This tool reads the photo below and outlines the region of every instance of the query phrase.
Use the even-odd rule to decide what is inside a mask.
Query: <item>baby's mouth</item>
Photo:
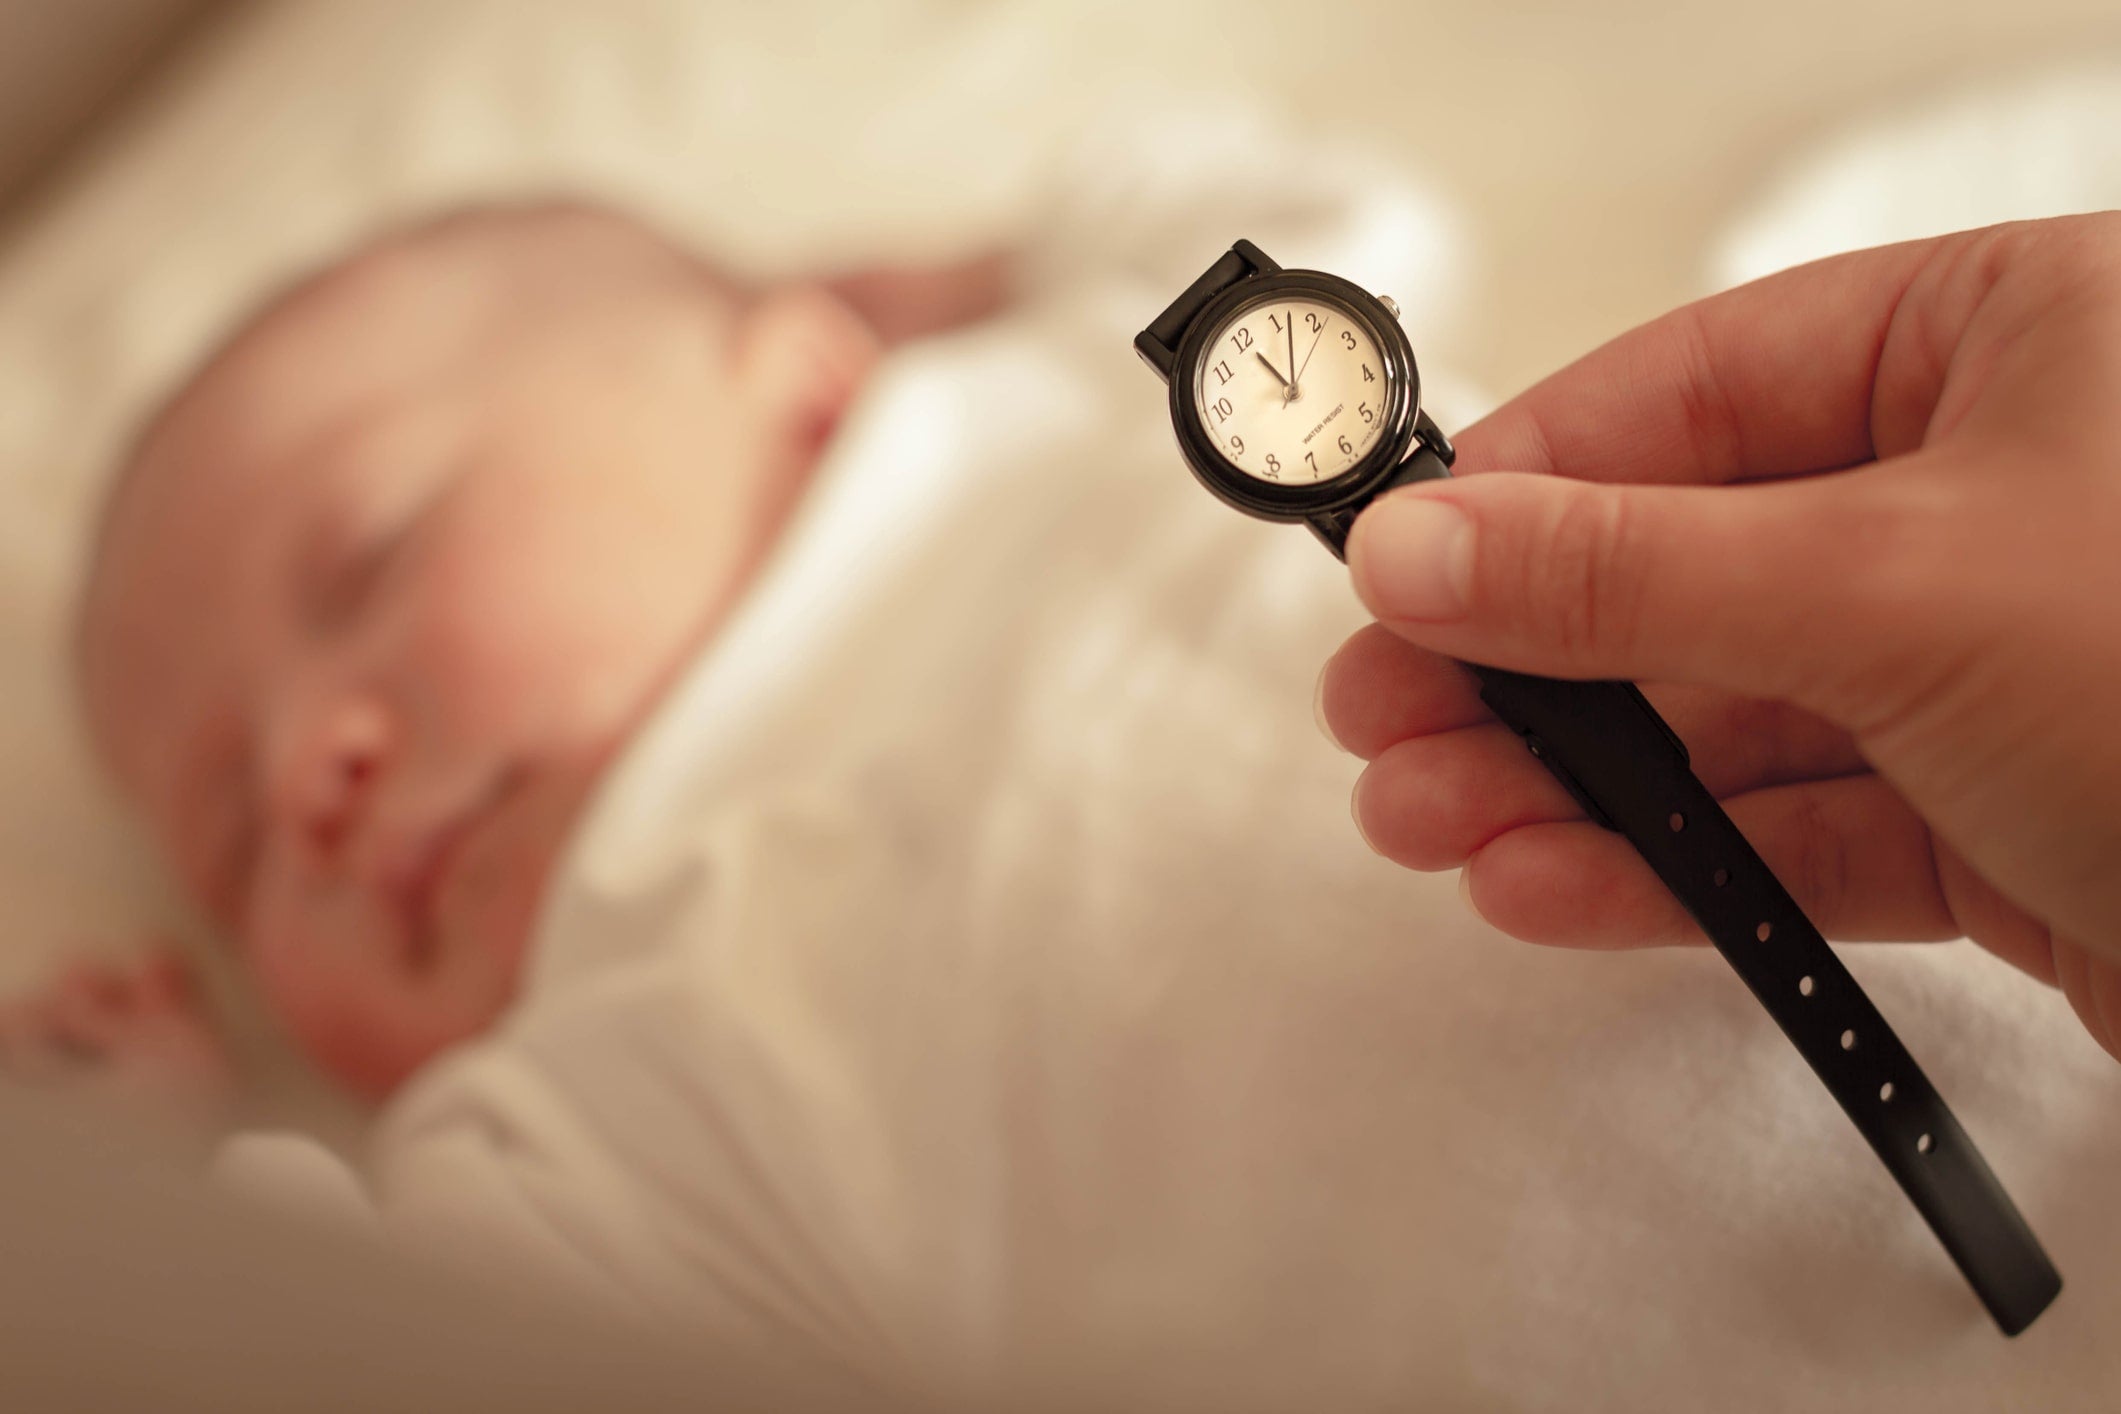
[[[463,809],[430,830],[413,856],[411,866],[398,881],[393,898],[401,923],[405,962],[414,972],[425,973],[437,966],[443,950],[441,905],[467,849],[481,827],[493,817],[520,783],[520,770],[504,770],[492,784]]]

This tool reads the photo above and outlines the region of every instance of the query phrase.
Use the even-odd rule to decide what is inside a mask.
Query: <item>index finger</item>
[[[1881,359],[1921,274],[1956,244],[1981,237],[1973,232],[1853,252],[1789,269],[1683,307],[1620,336],[1532,387],[1454,438],[1463,472],[1497,469],[1554,473],[1603,482],[1712,484],[1842,468],[1912,448],[1875,445],[1875,392]]]

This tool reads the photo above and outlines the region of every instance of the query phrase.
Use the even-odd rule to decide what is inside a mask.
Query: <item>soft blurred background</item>
[[[1466,210],[1478,232],[1481,261],[1466,293],[1482,316],[1458,349],[1468,371],[1497,388],[1513,387],[1702,287],[1708,245],[1793,160],[1849,124],[1917,113],[1952,97],[2061,86],[2058,67],[2113,86],[2121,59],[2121,8],[2106,0],[1786,0],[1774,6],[1627,0],[1581,5],[1520,0],[1361,0],[1357,3],[1155,0],[865,0],[765,6],[741,3],[597,4],[262,0],[0,0],[0,219],[12,226],[109,146],[116,131],[144,123],[179,90],[247,47],[265,64],[272,46],[245,36],[307,27],[261,11],[405,11],[395,35],[408,46],[466,42],[466,17],[578,36],[585,52],[608,47],[600,32],[652,33],[657,11],[712,18],[730,42],[781,70],[748,72],[746,83],[811,88],[813,126],[796,137],[830,147],[864,143],[855,106],[922,74],[923,60],[975,29],[1039,37],[1012,58],[1039,62],[1038,85],[1072,87],[1080,100],[1136,82],[1284,111],[1304,126],[1357,136],[1433,176]],[[391,83],[350,69],[313,76],[321,84]],[[1967,185],[1994,184],[1997,174],[1962,164],[1953,175]],[[672,59],[649,40],[638,51],[660,69]],[[858,93],[812,87],[853,73]],[[645,87],[676,76],[641,75]]]
[[[1429,194],[1456,237],[1416,339],[1425,367],[1501,397],[1629,326],[1707,290],[1829,249],[2024,215],[2121,205],[2121,6],[2107,0],[1792,0],[1773,6],[1646,0],[1315,3],[1158,0],[778,0],[0,0],[0,682],[0,910],[0,989],[28,980],[65,947],[127,947],[147,921],[175,916],[156,874],[77,748],[65,693],[63,624],[79,546],[101,479],[131,425],[190,360],[273,284],[390,219],[487,194],[560,188],[624,201],[759,272],[811,259],[967,246],[1035,215],[1041,177],[1082,131],[1248,111],[1326,148],[1353,143],[1395,159]]]

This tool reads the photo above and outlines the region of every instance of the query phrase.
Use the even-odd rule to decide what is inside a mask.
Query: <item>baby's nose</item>
[[[327,775],[318,782],[303,824],[305,843],[314,855],[323,860],[337,860],[353,829],[374,774],[374,762],[366,755],[348,755],[330,763],[326,768]]]
[[[286,758],[280,815],[305,857],[318,867],[342,866],[368,812],[380,778],[387,767],[392,742],[388,718],[375,704],[345,701],[316,717]]]

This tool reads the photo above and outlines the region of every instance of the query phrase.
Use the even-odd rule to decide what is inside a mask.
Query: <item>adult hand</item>
[[[1322,717],[1335,739],[1370,762],[1356,789],[1356,820],[1375,850],[1418,870],[1465,866],[1469,902],[1501,930],[1531,941],[1584,948],[1701,941],[1700,931],[1623,839],[1594,826],[1483,706],[1455,658],[1566,678],[1632,677],[1688,743],[1699,775],[1823,933],[1842,940],[1970,938],[2064,991],[2099,1042],[2121,1057],[2121,214],[2005,226],[1830,258],[1688,306],[1618,339],[1514,400],[1458,438],[1460,476],[1381,497],[1354,526],[1347,552],[1356,590],[1378,619],[1335,654],[1320,683]]]

